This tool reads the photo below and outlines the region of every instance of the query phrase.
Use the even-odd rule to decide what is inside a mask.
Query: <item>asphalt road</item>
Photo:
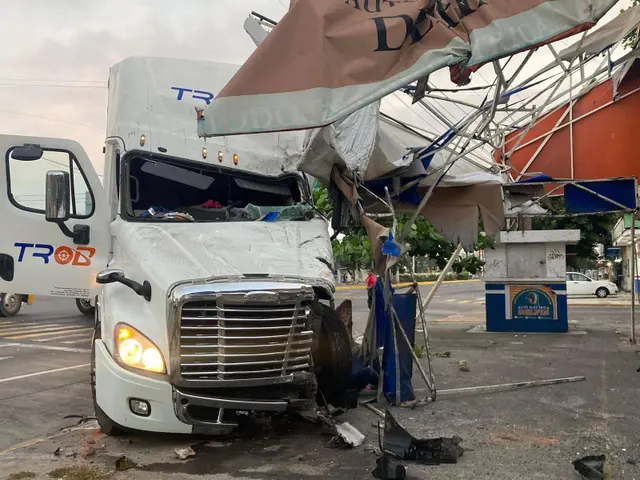
[[[93,415],[89,383],[89,352],[93,318],[81,316],[71,300],[37,298],[34,305],[26,307],[15,318],[0,318],[0,453],[19,450],[20,444],[44,437],[76,423],[77,419],[63,419],[68,415]],[[459,323],[479,324],[484,322],[484,286],[482,282],[445,283],[434,299],[427,313],[430,324],[436,328]],[[582,326],[608,325],[612,329],[628,330],[628,307],[604,307],[570,307],[570,317]],[[337,298],[338,303],[347,298],[352,299],[354,312],[354,336],[362,333],[367,316],[366,291],[361,289],[339,291]],[[431,286],[421,287],[421,295],[426,298]]]

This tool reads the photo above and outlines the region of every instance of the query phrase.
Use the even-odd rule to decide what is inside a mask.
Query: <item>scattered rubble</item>
[[[58,468],[48,473],[48,476],[53,479],[68,480],[100,480],[107,477],[106,473],[94,467],[86,465],[74,465],[74,466]]]
[[[365,437],[364,435],[348,422],[344,422],[336,427],[337,432],[340,437],[349,445],[353,447],[357,447],[363,444]]]
[[[181,460],[185,460],[187,459],[195,456],[195,452],[191,447],[188,447],[184,448],[178,448],[174,451],[177,458]]]
[[[459,371],[464,372],[470,372],[470,369],[466,361],[462,360],[458,362],[458,367]]]
[[[605,480],[604,467],[606,456],[604,455],[591,455],[580,458],[572,462],[576,471],[577,471],[584,480]]]
[[[450,351],[446,351],[444,352],[438,352],[434,353],[434,356],[441,358],[449,358],[451,357],[451,353]]]
[[[406,471],[405,467],[397,462],[389,455],[384,454],[376,460],[376,467],[372,472],[373,476],[381,480],[402,480],[406,479]]]
[[[124,455],[123,455],[116,459],[115,464],[115,470],[118,471],[125,471],[131,469],[136,468],[139,466],[137,464],[129,459]]]
[[[20,472],[12,474],[7,477],[7,480],[24,480],[37,477],[36,476],[36,474],[32,472],[28,471],[23,471],[25,472]]]
[[[446,438],[422,439],[416,439],[403,428],[387,409],[385,419],[385,429],[383,451],[391,453],[400,459],[415,461],[419,463],[430,465],[438,465],[444,463],[457,463],[458,459],[463,455],[464,449],[459,445],[462,441],[461,437]]]

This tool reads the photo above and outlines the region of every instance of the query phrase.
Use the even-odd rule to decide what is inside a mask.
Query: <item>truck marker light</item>
[[[145,135],[141,135],[140,138],[140,146],[144,146],[146,142],[146,137]]]
[[[162,373],[166,372],[164,359],[159,349],[148,339],[134,328],[120,322],[115,328],[116,350],[115,359],[123,365],[153,372]]]
[[[118,339],[120,340],[124,340],[131,337],[132,335],[131,331],[129,329],[125,328],[121,328],[118,332]]]
[[[233,157],[233,161],[234,165],[238,165],[239,158],[237,154],[234,154]]]
[[[221,164],[223,160],[223,153],[222,151],[218,151],[218,160]]]
[[[205,159],[207,158],[207,151],[206,147],[203,147],[202,150],[202,158]]]

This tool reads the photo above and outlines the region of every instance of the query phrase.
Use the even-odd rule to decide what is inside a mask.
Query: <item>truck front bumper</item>
[[[228,419],[227,411],[249,410],[273,412],[286,411],[295,405],[296,401],[276,400],[261,400],[214,397],[201,393],[188,392],[176,388],[167,381],[140,375],[125,369],[117,364],[101,340],[96,340],[95,350],[96,372],[96,400],[98,405],[113,422],[127,429],[154,432],[187,434],[191,433],[217,435],[227,434],[238,426],[236,422]],[[150,408],[149,416],[141,416],[134,413],[130,405],[130,400],[141,400],[147,402]]]

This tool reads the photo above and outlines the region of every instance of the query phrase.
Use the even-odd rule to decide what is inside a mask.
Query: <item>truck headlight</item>
[[[127,366],[141,369],[153,372],[164,373],[166,372],[164,359],[161,352],[151,341],[138,331],[132,327],[123,323],[118,323],[115,328],[116,359],[122,364]]]

